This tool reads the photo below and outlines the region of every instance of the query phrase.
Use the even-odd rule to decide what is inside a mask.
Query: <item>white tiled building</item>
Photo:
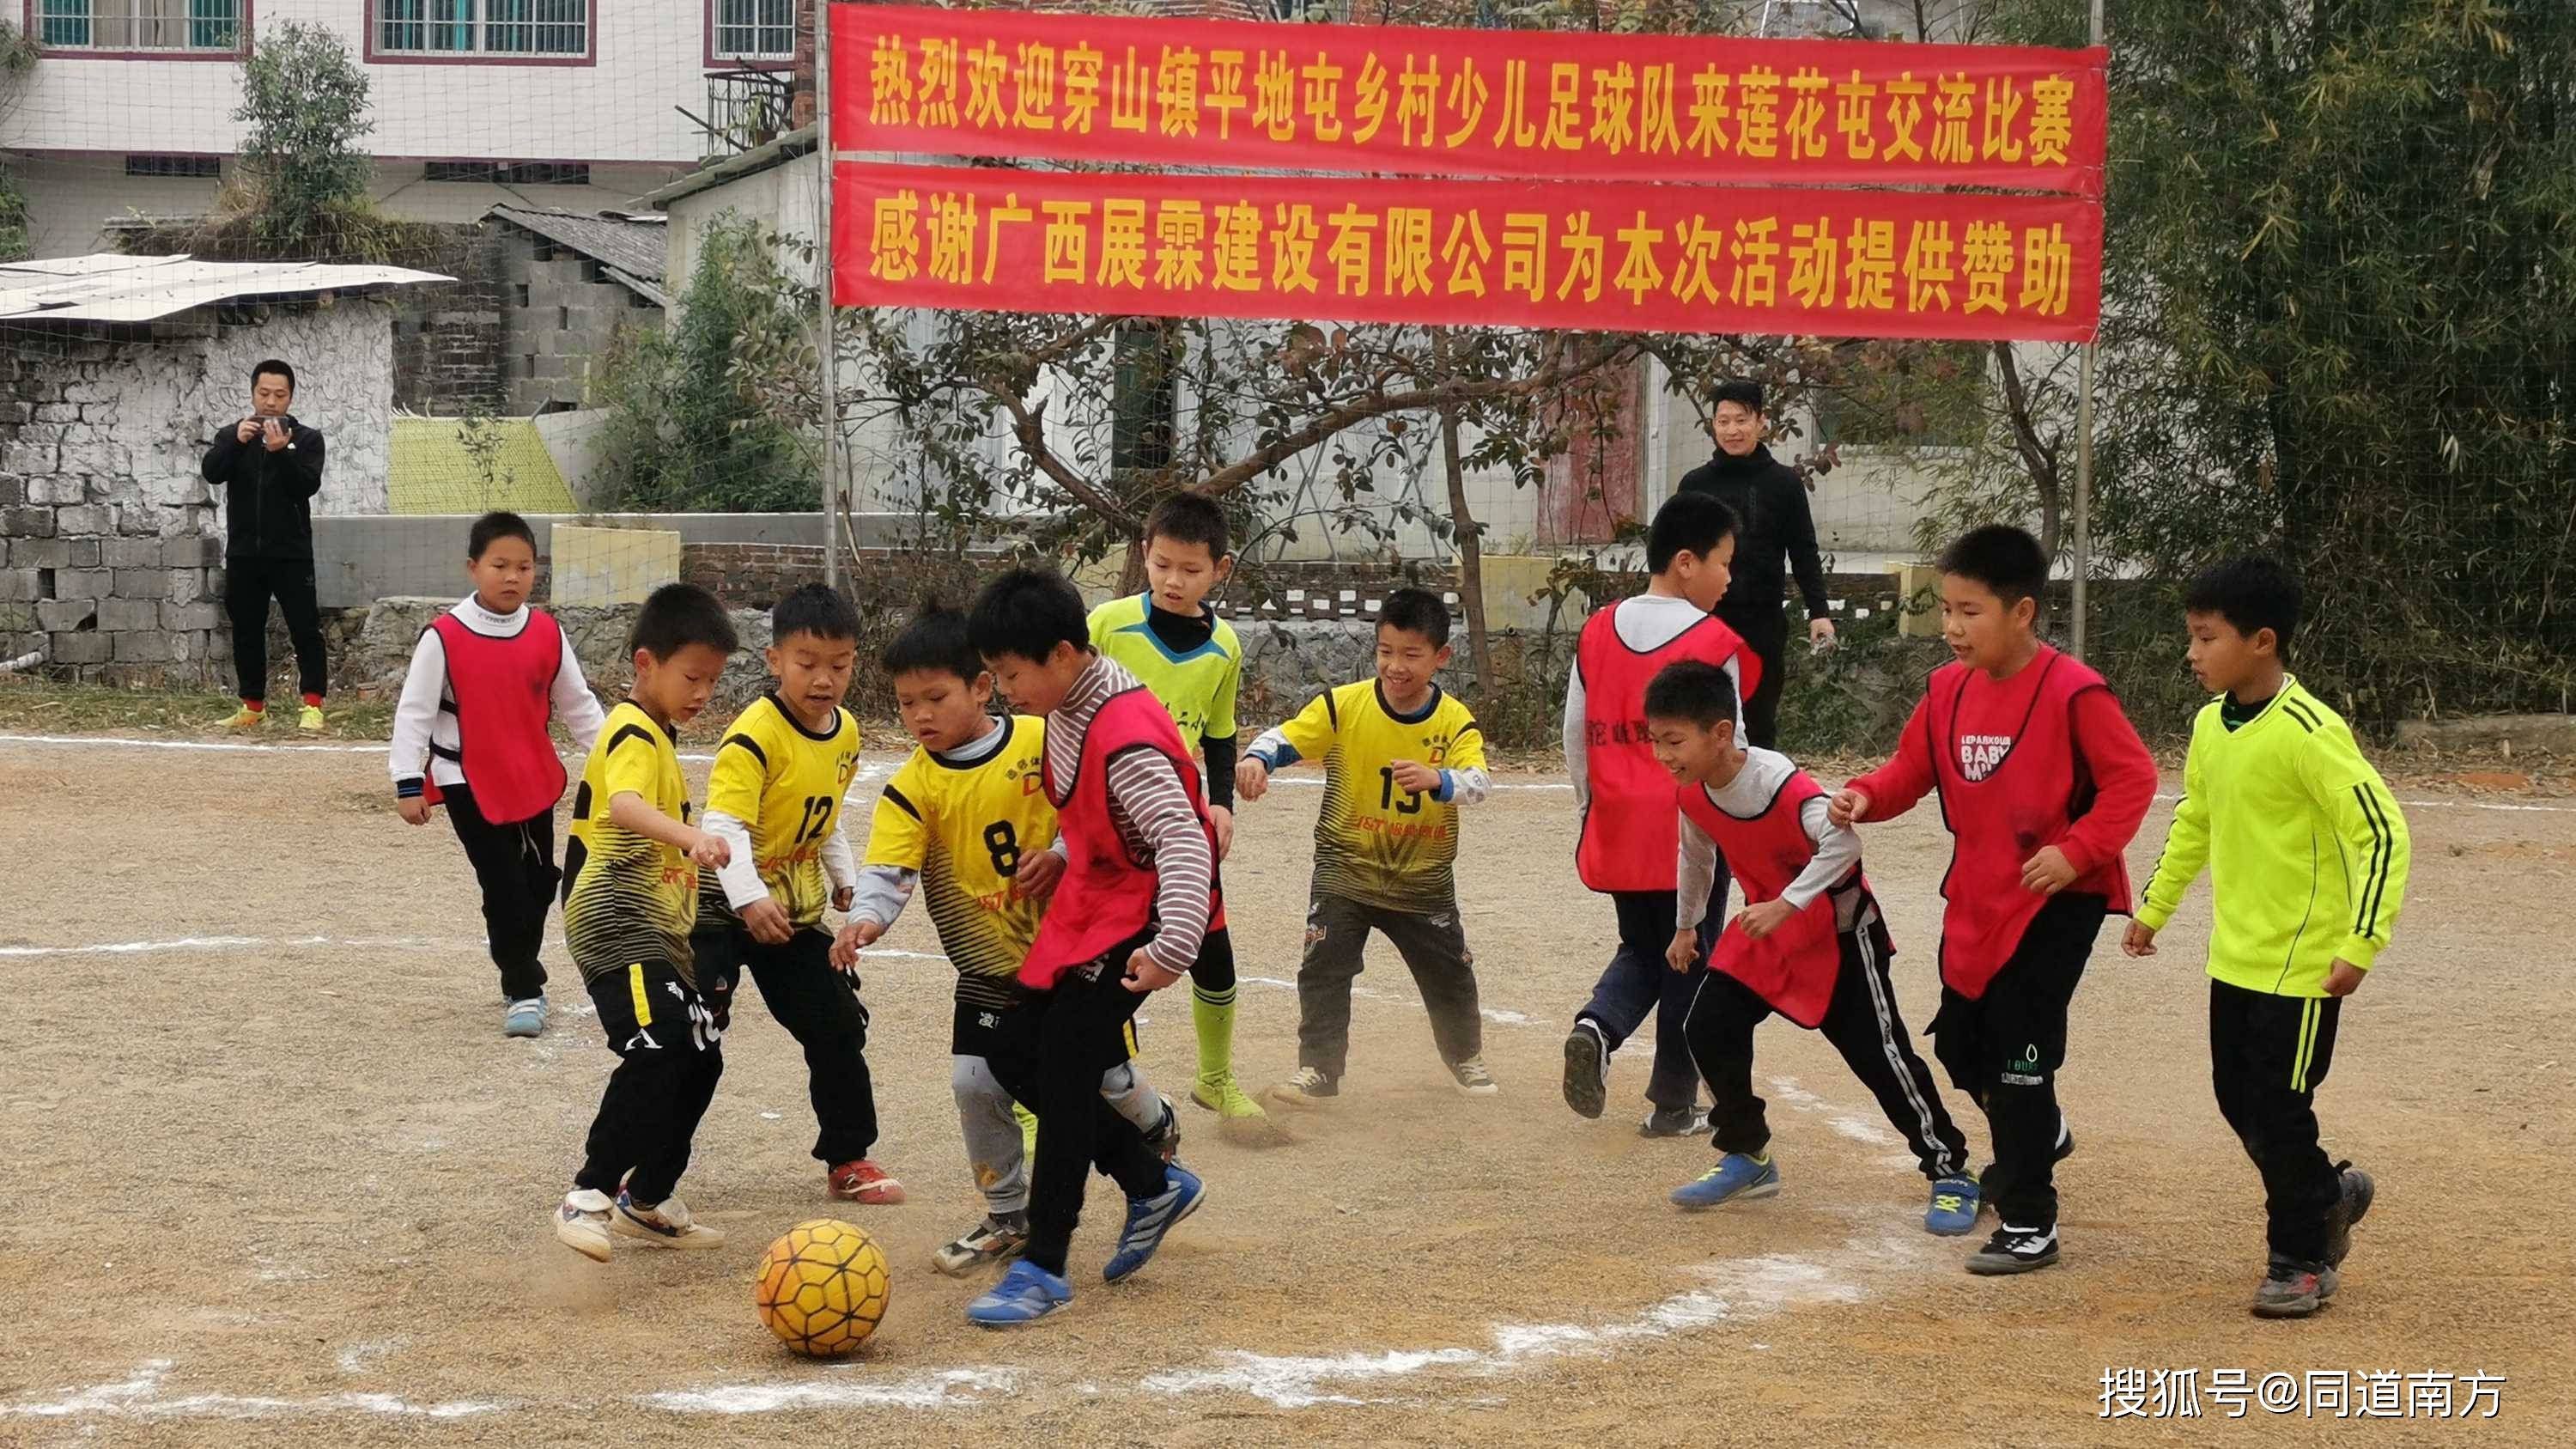
[[[702,123],[751,126],[782,128],[799,0],[2,0],[41,51],[0,131],[30,198],[36,256],[89,252],[104,220],[129,214],[194,215],[207,210],[240,139],[238,62],[258,36],[286,20],[323,24],[343,33],[370,76],[377,195],[391,214],[422,220],[471,221],[496,203],[595,211],[649,191],[739,144],[711,139]]]

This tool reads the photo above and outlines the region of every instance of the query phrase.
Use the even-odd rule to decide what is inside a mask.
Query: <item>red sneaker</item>
[[[906,1195],[899,1181],[886,1173],[870,1160],[861,1159],[834,1166],[827,1176],[829,1196],[868,1205],[892,1205],[904,1202]]]

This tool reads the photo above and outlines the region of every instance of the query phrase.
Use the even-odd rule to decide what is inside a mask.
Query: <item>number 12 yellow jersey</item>
[[[1044,721],[1037,717],[1010,716],[999,724],[1004,738],[987,755],[959,765],[919,747],[888,783],[875,807],[864,864],[918,871],[920,891],[945,951],[960,973],[959,1000],[996,1009],[1010,1004],[1010,983],[1036,934],[1044,902],[1012,899],[1009,888],[1022,860],[1054,843],[1057,817],[1043,790]]]
[[[729,725],[709,775],[707,812],[733,817],[747,826],[761,883],[795,927],[819,927],[830,892],[822,862],[824,846],[837,828],[844,799],[855,776],[861,742],[860,728],[849,710],[836,708],[831,729],[820,733],[808,729],[775,693],[754,701]],[[701,917],[731,919],[734,915],[716,873],[706,871]]]

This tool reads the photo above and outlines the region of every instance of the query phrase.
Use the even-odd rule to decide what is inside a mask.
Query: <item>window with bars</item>
[[[796,0],[717,0],[713,54],[717,60],[758,61],[781,61],[793,59]]]
[[[125,174],[129,177],[159,178],[221,179],[223,157],[217,156],[129,154],[125,159]]]
[[[454,183],[490,183],[508,185],[589,185],[591,169],[587,163],[556,162],[501,163],[482,161],[464,162],[429,162],[424,165],[424,181]]]
[[[236,53],[241,47],[243,0],[40,0],[36,10],[37,38],[43,48],[111,52]]]
[[[501,58],[580,58],[589,54],[591,0],[372,0],[374,51],[380,55],[447,57],[491,56]]]

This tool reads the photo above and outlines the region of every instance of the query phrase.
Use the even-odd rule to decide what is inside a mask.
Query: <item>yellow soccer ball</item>
[[[762,1321],[786,1346],[807,1357],[834,1358],[851,1353],[873,1333],[885,1311],[889,1290],[888,1264],[882,1251],[865,1230],[844,1220],[818,1219],[798,1223],[766,1249],[756,1275],[756,1305]]]

